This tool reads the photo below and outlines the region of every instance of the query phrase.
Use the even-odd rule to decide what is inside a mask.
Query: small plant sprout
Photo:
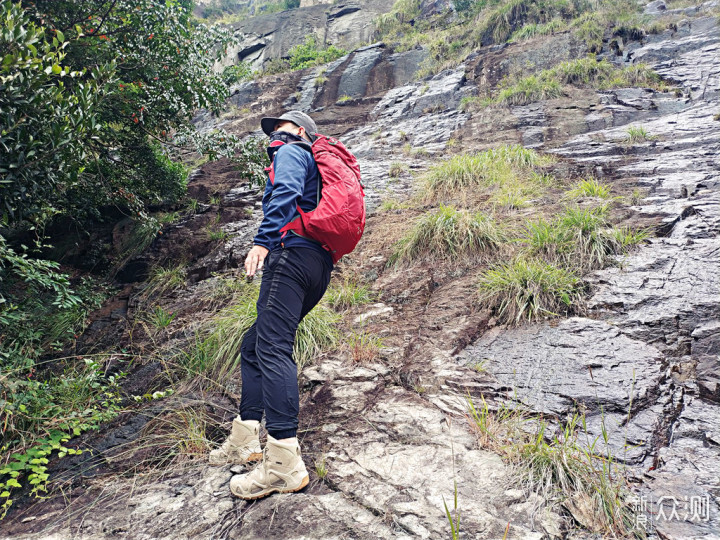
[[[156,328],[163,329],[169,326],[176,317],[177,313],[167,311],[160,306],[156,306],[154,310],[150,315],[149,320]]]
[[[326,459],[323,454],[315,463],[315,470],[318,477],[321,481],[324,481],[327,475],[328,471],[328,467]]]
[[[351,96],[347,95],[342,95],[344,96],[339,97],[337,101],[339,103],[346,103],[352,100],[353,99]]]
[[[221,229],[208,229],[208,236],[209,240],[214,241],[222,241],[226,240],[230,236],[228,232]]]
[[[197,214],[199,210],[200,204],[198,200],[193,198],[189,198],[187,203],[186,210],[191,214]]]

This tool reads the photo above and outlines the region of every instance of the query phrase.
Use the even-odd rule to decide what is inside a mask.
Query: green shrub
[[[319,48],[314,35],[306,35],[304,43],[292,47],[288,52],[289,60],[288,58],[289,65],[292,70],[298,70],[328,63],[347,54],[345,50],[338,48],[333,45],[325,48]]]
[[[0,14],[6,28],[15,30],[0,33],[0,49],[5,51],[0,73],[6,85],[0,96],[1,124],[15,127],[0,134],[0,142],[7,159],[0,168],[4,181],[0,186],[0,204],[3,208],[5,225],[21,224],[27,220],[40,224],[60,214],[75,221],[83,229],[104,218],[101,208],[111,204],[133,216],[162,201],[176,201],[184,192],[187,176],[181,164],[173,163],[164,144],[170,132],[187,135],[190,141],[197,133],[191,122],[191,111],[204,107],[217,111],[223,105],[228,90],[220,74],[213,73],[212,66],[234,39],[228,31],[195,23],[178,3],[159,3],[148,0],[117,0],[100,17],[88,3],[64,2],[37,2],[26,8],[3,1]],[[203,138],[212,147],[223,135]]]
[[[250,66],[247,62],[238,62],[240,63],[224,67],[222,74],[225,84],[229,85],[252,79],[253,75],[253,72]]]
[[[501,322],[516,324],[523,320],[533,320],[547,315],[556,316],[567,313],[574,306],[579,305],[582,295],[582,283],[575,275],[568,271],[539,260],[517,259],[510,263],[498,265],[483,272],[479,280],[480,301],[495,313]]]
[[[416,221],[410,232],[397,243],[389,262],[389,264],[413,261],[423,257],[447,257],[464,256],[476,257],[486,255],[488,251],[497,249],[506,237],[497,224],[486,215],[440,205],[439,209],[424,214]]]

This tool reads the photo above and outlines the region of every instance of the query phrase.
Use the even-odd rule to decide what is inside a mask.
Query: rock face
[[[676,34],[655,37],[643,46],[635,46],[625,56],[645,62],[682,87],[687,97],[680,100],[640,89],[610,91],[603,97],[607,106],[586,121],[597,129],[571,139],[554,152],[600,171],[610,163],[619,163],[616,173],[633,178],[650,193],[633,209],[638,215],[658,218],[660,235],[622,261],[622,266],[597,272],[592,279],[595,291],[589,302],[591,319],[571,319],[553,327],[542,325],[488,333],[459,356],[463,359],[489,358],[487,365],[501,388],[516,390],[519,398],[534,409],[562,417],[581,406],[588,411],[590,434],[599,435],[601,406],[615,457],[635,466],[635,474],[644,481],[639,497],[649,519],[648,528],[667,538],[685,538],[716,534],[720,527],[716,498],[720,458],[718,381],[720,377],[720,162],[720,126],[717,121],[720,62],[716,53],[720,39],[716,18],[707,17],[681,23]],[[656,138],[629,148],[625,142],[627,125],[639,123]]]
[[[254,69],[260,69],[266,60],[284,57],[293,46],[303,43],[306,36],[314,36],[319,45],[331,44],[340,47],[349,48],[371,40],[375,29],[373,21],[378,15],[385,13],[392,7],[392,3],[376,0],[361,3],[353,0],[344,2],[314,2],[303,5],[298,9],[255,17],[232,25],[241,38],[241,45],[228,50],[228,56],[223,65],[230,65],[239,61],[249,62]]]
[[[567,33],[509,46],[482,48],[461,65],[420,81],[413,79],[427,53],[420,49],[394,54],[380,42],[361,48],[326,66],[237,85],[229,104],[251,111],[241,118],[198,115],[198,125],[207,129],[220,125],[241,134],[257,133],[258,118],[291,107],[312,113],[321,132],[338,136],[359,158],[371,214],[384,198],[409,196],[413,188],[412,170],[420,170],[456,144],[472,150],[503,143],[521,143],[558,154],[572,166],[600,177],[611,174],[648,192],[632,210],[641,222],[657,221],[660,233],[615,267],[594,273],[588,313],[581,317],[513,329],[488,327],[489,314],[473,312],[463,302],[475,288],[470,276],[443,284],[454,269],[423,268],[414,273],[381,274],[386,258],[371,251],[354,260],[385,297],[352,316],[387,341],[378,358],[360,365],[325,356],[301,372],[300,439],[312,482],[305,491],[246,503],[230,497],[228,484],[234,468],[212,468],[199,459],[159,476],[128,478],[120,475],[133,464],[116,461],[148,419],[120,422],[98,441],[93,459],[74,463],[70,507],[62,497],[18,509],[3,533],[8,538],[368,538],[437,538],[450,536],[444,501],[451,509],[456,485],[463,538],[505,538],[528,538],[560,537],[574,526],[546,508],[546,501],[511,487],[515,477],[497,454],[478,449],[474,432],[467,428],[465,395],[510,396],[559,423],[575,412],[585,412],[590,438],[607,431],[609,449],[635,475],[638,496],[656,533],[663,538],[713,537],[720,528],[716,499],[720,472],[720,297],[718,287],[720,240],[719,171],[720,139],[717,45],[720,35],[715,17],[700,17],[678,24],[678,29],[626,44],[616,62],[644,61],[683,88],[680,96],[641,88],[575,92],[567,98],[470,114],[457,110],[463,96],[476,95],[528,61],[544,68],[585,53]],[[232,238],[213,249],[197,240],[186,291],[173,300],[177,305],[206,302],[214,273],[239,266],[261,217],[258,194],[233,177],[226,161],[204,166],[188,185],[195,197],[220,191],[221,226]],[[281,55],[311,32],[326,39],[356,17],[359,34],[374,14],[390,9],[389,3],[335,4],[308,2],[307,8],[238,25],[248,36],[245,60],[256,62]],[[189,237],[211,222],[209,206],[176,226],[139,259],[144,268],[171,255],[172,238]],[[630,146],[625,140],[627,126],[641,124],[657,138]],[[227,397],[217,404],[200,395],[199,401],[229,421],[236,410]],[[159,361],[143,367],[148,379],[163,375]],[[393,163],[403,170],[395,179],[387,174]],[[479,374],[467,365],[482,362],[487,373]],[[392,229],[368,233],[392,238]],[[661,12],[660,1],[648,13]]]

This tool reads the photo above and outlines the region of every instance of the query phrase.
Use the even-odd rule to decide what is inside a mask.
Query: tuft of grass
[[[156,306],[154,310],[149,314],[147,318],[150,323],[154,326],[159,329],[163,329],[168,327],[176,317],[177,313],[167,311],[160,306]]]
[[[634,230],[627,227],[621,227],[619,228],[615,227],[610,231],[613,237],[623,252],[627,251],[631,247],[637,245],[646,241],[650,236],[648,230]]]
[[[384,200],[378,209],[380,212],[384,212],[396,210],[400,210],[410,208],[410,203],[406,202],[401,202],[394,198],[390,198],[385,200]]]
[[[407,165],[401,162],[394,161],[390,165],[389,173],[388,173],[390,177],[395,178],[399,177],[402,173],[408,170]]]
[[[581,180],[574,188],[564,193],[568,197],[576,199],[586,197],[595,197],[605,199],[610,198],[610,186],[599,182],[593,178]]]
[[[631,87],[642,86],[666,91],[667,87],[658,74],[644,64],[636,64],[623,68],[618,68],[605,59],[598,61],[593,54],[585,58],[562,62],[552,68],[520,78],[510,78],[503,81],[497,94],[482,103],[488,104],[523,105],[542,100],[555,98],[564,95],[563,85],[569,85],[602,89],[621,87]]]
[[[402,262],[408,262],[427,257],[481,256],[491,250],[497,249],[506,237],[496,222],[482,213],[456,209],[450,206],[441,205],[439,209],[428,212],[418,218],[410,231],[395,246],[394,251],[389,260],[389,264],[398,264]]]
[[[148,247],[149,247],[161,231],[162,226],[157,219],[150,217],[133,220],[131,232],[127,237],[122,239],[119,251],[120,253],[114,265],[112,275],[114,276],[128,262],[144,251]]]
[[[541,418],[532,416],[517,406],[504,404],[491,408],[481,394],[482,405],[476,406],[469,393],[466,398],[468,419],[481,447],[491,449],[499,453],[505,461],[513,465],[517,476],[529,492],[540,493],[545,500],[556,500],[576,517],[579,513],[584,518],[582,524],[593,532],[615,537],[633,537],[637,534],[630,494],[617,461],[607,447],[606,431],[603,426],[604,451],[600,452],[600,437],[590,440],[584,415],[575,412],[554,434],[550,434],[547,422]]]
[[[534,151],[518,145],[505,145],[478,153],[469,153],[456,155],[451,158],[433,166],[421,177],[427,199],[432,200],[454,198],[460,191],[511,182],[511,178],[531,173],[533,168],[543,166],[553,162],[551,157],[541,155]]]
[[[347,343],[351,353],[352,361],[357,364],[362,364],[370,362],[376,359],[382,346],[382,339],[375,335],[364,332],[354,332],[350,335]]]
[[[209,331],[206,340],[201,341],[203,349],[190,363],[204,364],[207,376],[223,385],[236,371],[240,365],[240,350],[243,337],[255,321],[257,316],[256,304],[260,287],[249,284],[244,290],[237,294],[232,303],[221,311],[205,325]],[[300,369],[323,351],[333,347],[337,344],[339,337],[335,327],[341,316],[321,302],[299,323],[293,350],[293,357]]]
[[[567,23],[559,18],[555,18],[546,23],[532,23],[526,24],[517,30],[515,30],[509,39],[510,42],[524,41],[532,38],[536,36],[552,34],[556,32],[565,30],[567,27]]]
[[[228,232],[221,229],[207,229],[208,238],[212,241],[222,241],[226,240],[230,236]]]
[[[492,199],[497,206],[511,210],[515,210],[527,207],[530,204],[527,198],[527,192],[521,188],[517,187],[513,187],[508,189],[502,189],[495,194]]]
[[[527,250],[531,256],[538,256],[553,263],[570,269],[574,272],[580,273],[603,267],[610,263],[615,255],[622,252],[625,248],[617,241],[617,234],[608,220],[608,210],[606,206],[591,208],[569,207],[551,222],[541,219],[526,224],[526,234],[519,240],[527,246]]]
[[[569,271],[539,260],[518,258],[512,262],[495,266],[482,272],[478,283],[480,302],[494,311],[501,322],[515,324],[523,320],[535,320],[547,315],[556,316],[570,311],[573,306],[578,306],[581,300],[582,284],[579,278]]]
[[[200,206],[200,204],[198,200],[194,198],[189,198],[187,202],[186,208],[189,213],[192,214],[197,214],[199,210]]]
[[[657,136],[652,135],[642,126],[630,126],[626,131],[628,136],[625,140],[626,143],[638,143],[657,139]]]
[[[318,477],[322,482],[326,477],[328,472],[328,468],[326,459],[324,455],[319,458],[315,463],[315,470]]]
[[[374,293],[365,285],[359,285],[346,277],[341,283],[334,283],[329,286],[324,296],[323,301],[334,310],[339,311],[343,311],[355,306],[369,303],[374,299]]]
[[[339,103],[345,103],[351,101],[353,98],[351,96],[347,95],[342,95],[344,96],[340,96],[337,101]]]
[[[146,285],[140,295],[140,301],[145,302],[152,299],[158,298],[177,288],[184,286],[185,282],[185,266],[180,264],[166,267],[161,266],[153,267]]]
[[[603,206],[595,208],[567,208],[564,213],[560,215],[556,223],[560,240],[567,248],[565,252],[565,261],[568,266],[573,267],[581,271],[587,271],[605,266],[611,261],[612,256],[620,252],[619,246],[612,233],[612,229],[607,218],[607,207]]]
[[[495,103],[510,105],[524,105],[538,101],[560,97],[564,95],[559,81],[534,75],[530,75],[502,88],[494,100]]]
[[[151,419],[142,429],[135,443],[115,458],[132,460],[135,465],[144,467],[153,466],[158,469],[163,469],[172,465],[178,465],[197,459],[204,459],[211,446],[210,441],[207,437],[208,426],[212,423],[203,407],[175,404],[175,407],[166,409],[163,413]]]

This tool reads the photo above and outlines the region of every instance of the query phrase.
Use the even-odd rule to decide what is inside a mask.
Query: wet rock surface
[[[588,411],[588,431],[594,436],[600,435],[600,406],[604,412],[603,420],[610,433],[610,447],[618,459],[627,462],[641,483],[637,494],[650,519],[647,529],[665,538],[714,537],[720,528],[717,498],[720,486],[717,465],[720,461],[717,427],[720,417],[717,395],[720,313],[720,177],[720,130],[714,115],[718,109],[718,59],[714,53],[720,34],[715,17],[684,22],[674,39],[658,38],[634,49],[633,56],[679,84],[690,98],[675,98],[641,89],[616,90],[606,94],[604,112],[594,112],[590,127],[602,113],[607,128],[594,130],[572,139],[554,150],[560,155],[601,169],[614,161],[617,173],[637,179],[637,185],[647,189],[649,194],[633,209],[638,215],[655,217],[660,235],[621,261],[620,266],[597,272],[591,279],[595,291],[589,302],[591,319],[571,319],[554,326],[542,325],[489,332],[459,356],[463,359],[486,359],[498,389],[517,391],[519,399],[535,410],[563,417],[580,407]],[[627,142],[627,125],[642,125],[653,138],[635,145]]]

